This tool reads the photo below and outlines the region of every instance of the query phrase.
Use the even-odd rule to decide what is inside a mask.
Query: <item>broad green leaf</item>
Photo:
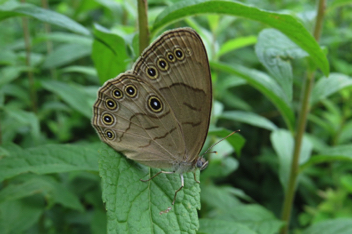
[[[16,64],[17,58],[18,58],[16,53],[14,53],[16,52],[10,49],[12,48],[4,48],[4,46],[2,46],[2,52],[0,54],[0,65],[10,65],[14,66]]]
[[[34,225],[38,222],[40,217],[45,210],[45,205],[42,199],[30,198],[25,199],[10,201],[4,203],[0,203],[0,226],[2,234],[25,233],[26,230]]]
[[[178,174],[162,174],[147,182],[140,181],[140,179],[148,179],[159,171],[159,169],[151,169],[138,164],[117,153],[112,148],[105,146],[100,153],[101,157],[99,161],[100,174],[102,178],[103,200],[106,204],[107,215],[108,219],[108,233],[196,233],[199,227],[197,209],[200,209],[200,194],[199,184],[195,182],[192,173],[185,173],[185,186],[182,190],[178,192],[175,205],[171,206],[175,191],[180,188],[181,182]],[[169,213],[159,215],[160,211],[165,211],[168,207],[172,207]],[[199,178],[199,172],[196,177]]]
[[[284,93],[280,86],[271,78],[264,73],[258,71],[253,69],[249,69],[241,66],[232,64],[231,66],[226,64],[220,63],[210,62],[212,69],[218,69],[225,72],[236,75],[236,76],[240,77],[248,82],[248,83],[268,97],[278,109],[282,115],[289,129],[293,131],[295,122],[294,114],[286,95]]]
[[[217,219],[227,221],[244,225],[257,233],[263,234],[268,233],[276,233],[283,223],[277,219],[271,212],[261,206],[254,204],[243,205],[234,195],[232,191],[226,187],[217,187],[208,183],[206,184],[201,184],[202,193],[201,196],[202,200],[208,207],[213,209],[214,219]],[[200,231],[202,231],[202,223],[200,223]]]
[[[352,78],[343,74],[337,73],[331,73],[328,78],[323,77],[316,83],[312,91],[311,99],[310,101],[311,105],[313,105],[325,98],[326,98],[332,94],[341,90],[344,88],[352,86]]]
[[[238,234],[256,234],[259,232],[256,232],[244,225],[239,222],[228,221],[215,219],[200,219],[200,230],[198,230],[202,233],[207,233],[212,234],[210,233],[223,234],[235,233]]]
[[[255,47],[256,54],[261,63],[265,66],[272,76],[282,88],[284,92],[287,96],[288,100],[292,101],[292,92],[293,78],[291,62],[294,59],[303,58],[309,55],[299,47],[283,34],[279,31],[274,29],[265,29],[261,31],[258,37],[258,42]]]
[[[120,73],[125,71],[127,66],[130,61],[126,51],[126,47],[124,39],[118,35],[111,32],[96,24],[94,27],[94,38],[92,55],[91,55],[95,65],[96,70],[97,70],[100,82],[102,83],[119,75]]]
[[[228,120],[232,120],[236,122],[241,122],[254,126],[263,128],[269,130],[273,131],[277,129],[277,126],[272,122],[266,118],[252,112],[236,111],[226,111],[219,117]]]
[[[271,135],[271,141],[274,149],[279,159],[279,169],[278,169],[280,181],[285,191],[287,190],[288,180],[289,182],[289,177],[291,169],[292,159],[294,148],[294,139],[292,135],[289,131],[283,129],[279,129],[272,132]],[[299,160],[299,164],[302,164],[309,160],[312,151],[313,145],[306,136],[304,136],[301,145]]]
[[[51,80],[53,81],[43,81],[42,84],[44,88],[56,94],[57,95],[73,108],[85,116],[90,119],[92,116],[92,107],[97,96],[92,96],[92,93],[88,91],[85,87],[74,84],[68,84],[58,81]]]
[[[62,73],[68,73],[75,72],[90,76],[97,76],[97,72],[96,71],[93,67],[87,66],[68,66],[70,67],[66,67],[61,70]]]
[[[84,35],[89,35],[90,33],[86,28],[64,15],[60,14],[56,12],[37,7],[31,4],[23,3],[19,3],[12,1],[8,1],[0,6],[0,20],[3,20],[7,18],[19,16],[30,16],[44,22],[58,26],[66,29],[73,32]]]
[[[260,22],[268,25],[279,30],[310,55],[316,66],[322,70],[325,76],[328,76],[329,72],[329,64],[326,56],[313,37],[299,21],[290,15],[262,10],[252,6],[248,6],[241,3],[228,1],[190,0],[188,1],[183,1],[166,8],[156,19],[153,26],[153,31],[154,33],[171,23],[186,17],[202,14],[223,14],[242,17]]]
[[[345,5],[351,5],[352,1],[350,0],[334,0],[334,1],[327,5],[327,7],[326,11],[329,12],[327,11],[332,11],[336,9],[334,8],[343,7]]]
[[[344,144],[348,143],[352,141],[352,120],[348,120],[350,121],[346,121],[341,128],[340,135],[339,133],[338,140],[338,144]]]
[[[233,75],[225,77],[222,77],[216,81],[216,85],[214,87],[213,91],[215,98],[215,99],[220,101],[226,105],[231,107],[234,109],[240,109],[244,110],[249,111],[251,110],[251,106],[244,100],[236,96],[230,89],[233,87],[240,86],[248,83],[243,79],[239,77]]]
[[[216,212],[219,214],[223,212],[228,213],[232,213],[233,211],[227,209],[231,208],[235,208],[240,206],[241,204],[240,200],[235,196],[231,193],[229,191],[229,187],[227,186],[216,186],[210,183],[201,183],[201,199],[202,203],[206,204],[207,207],[214,208],[220,211],[221,212]]]
[[[82,58],[85,57],[89,56],[91,53],[91,45],[87,44],[65,44],[57,48],[51,53],[47,56],[43,64],[43,68],[52,68],[70,64],[72,62]]]
[[[26,172],[31,172],[39,174],[43,174],[65,172],[85,170],[90,171],[98,171],[97,147],[102,143],[91,144],[88,145],[52,144],[23,149],[13,144],[3,146],[4,149],[11,153],[10,156],[0,158],[0,182],[4,180]]]
[[[239,164],[237,160],[231,157],[226,157],[222,159],[218,159],[213,155],[211,156],[207,156],[211,158],[211,160],[209,164],[205,170],[201,172],[201,176],[202,180],[204,180],[210,178],[223,178],[227,176],[236,170],[239,166]]]
[[[17,183],[11,184],[1,190],[0,191],[0,203],[23,198],[28,197],[35,194],[41,194],[45,196],[46,200],[50,205],[55,204],[60,204],[68,208],[77,210],[83,212],[84,208],[81,204],[77,197],[65,187],[53,179],[48,177],[42,176],[37,176],[27,175],[22,177],[22,181],[18,181],[16,178]]]
[[[255,36],[248,36],[246,37],[242,37],[229,40],[224,43],[221,47],[217,54],[217,57],[219,57],[225,54],[234,50],[238,49],[255,44],[257,41],[257,37]]]
[[[92,234],[98,234],[107,233],[107,221],[106,212],[103,211],[98,209],[96,209],[92,212],[94,212],[90,226]]]
[[[27,68],[22,66],[6,66],[8,67],[1,68],[0,71],[0,78],[1,76],[0,83],[0,87],[11,82],[19,77],[21,73],[27,70]]]
[[[25,111],[20,109],[10,108],[6,108],[5,106],[5,112],[11,120],[12,121],[16,121],[17,128],[25,126],[25,127],[29,127],[29,133],[34,144],[38,144],[40,140],[40,124],[37,115],[32,112]],[[5,128],[6,130],[6,125]]]
[[[348,234],[352,233],[352,219],[350,218],[339,218],[337,219],[325,220],[314,224],[302,232],[302,234],[336,234]]]
[[[59,32],[55,31],[53,32],[40,34],[36,36],[34,41],[33,42],[34,45],[41,44],[46,41],[57,42],[64,44],[80,44],[91,45],[93,41],[93,38],[89,36],[82,35],[78,35],[70,32]]]
[[[343,145],[331,147],[327,147],[322,149],[321,150],[318,154],[310,158],[310,160],[300,167],[301,170],[314,164],[330,162],[337,161],[344,161],[351,162],[352,160],[352,144],[346,144],[348,145]]]

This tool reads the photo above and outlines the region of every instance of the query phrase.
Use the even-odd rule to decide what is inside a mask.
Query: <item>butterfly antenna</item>
[[[237,130],[235,131],[234,131],[228,135],[217,142],[215,143],[204,152],[201,156],[202,157],[207,153],[208,153],[209,150],[216,145],[222,141],[229,137],[235,133],[240,131],[241,130]],[[212,153],[218,153],[215,151],[213,152],[209,152]]]

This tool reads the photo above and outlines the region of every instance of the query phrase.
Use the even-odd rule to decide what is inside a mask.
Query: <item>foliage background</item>
[[[170,233],[254,233],[278,233],[285,225],[283,211],[292,205],[283,203],[292,188],[294,197],[289,228],[290,233],[352,233],[352,175],[352,147],[351,38],[351,1],[327,1],[323,18],[317,17],[317,8],[322,1],[241,1],[244,5],[237,2],[213,1],[148,1],[148,25],[153,39],[167,29],[186,26],[194,28],[201,36],[207,48],[211,67],[214,91],[214,106],[210,130],[205,148],[234,130],[241,129],[240,134],[235,134],[215,147],[218,153],[209,155],[210,166],[200,174],[201,186],[194,183],[192,174],[187,175],[185,181],[186,187],[179,195],[175,207],[166,215],[159,215],[160,211],[168,206],[179,183],[178,175],[163,175],[148,183],[138,181],[158,172],[130,161],[102,144],[90,124],[97,89],[107,80],[130,68],[139,54],[138,14],[136,1],[103,0],[87,1],[42,1],[32,0],[23,5],[15,1],[0,1],[0,129],[1,136],[0,159],[0,230],[4,233]],[[297,146],[300,113],[307,113],[306,131],[302,136],[302,147],[298,149],[298,176],[290,184],[294,150]],[[316,22],[321,22],[321,51],[310,34],[317,28]],[[311,81],[312,89],[305,100],[307,81]]]

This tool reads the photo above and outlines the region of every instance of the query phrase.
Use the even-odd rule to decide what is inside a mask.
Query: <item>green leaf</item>
[[[31,4],[23,3],[19,3],[12,1],[8,1],[0,6],[0,20],[3,20],[7,18],[19,16],[30,16],[44,22],[58,26],[82,35],[89,35],[90,33],[86,28],[64,15],[60,14],[56,12],[37,7]]]
[[[52,68],[61,66],[66,65],[72,62],[87,56],[91,54],[91,45],[87,44],[66,44],[57,48],[51,53],[47,56],[43,64],[43,68]]]
[[[228,221],[239,224],[244,225],[257,233],[277,233],[282,224],[282,221],[280,221],[269,211],[263,207],[259,205],[255,204],[248,204],[244,205],[236,198],[231,190],[224,186],[218,187],[208,183],[206,184],[201,184],[202,194],[202,201],[208,205],[206,206],[213,210],[212,214],[214,219]],[[206,232],[202,228],[202,222],[201,221],[200,231]],[[217,232],[209,232],[212,233],[219,233]]]
[[[212,234],[210,233],[223,234],[235,233],[238,234],[257,234],[257,233],[246,226],[238,222],[229,221],[213,219],[200,219],[200,230],[198,231],[202,232]]]
[[[280,86],[271,78],[264,73],[258,71],[253,69],[248,69],[239,65],[228,65],[221,63],[210,62],[211,68],[220,70],[228,73],[233,74],[247,81],[248,83],[268,97],[278,109],[282,115],[289,129],[293,131],[295,124],[295,119],[293,111],[291,108],[290,103],[287,98]]]
[[[90,226],[92,234],[98,234],[107,233],[107,228],[106,230],[107,224],[107,220],[106,213],[100,210],[96,209],[95,208],[94,212]]]
[[[1,76],[0,83],[0,87],[11,82],[19,77],[22,72],[27,70],[27,68],[26,67],[18,66],[8,66],[1,69],[0,70],[0,78]]]
[[[40,125],[38,117],[34,113],[25,111],[20,109],[10,108],[6,108],[5,106],[5,111],[8,116],[11,120],[12,121],[16,121],[16,127],[18,128],[24,126],[25,126],[29,127],[29,131],[28,131],[34,144],[38,144],[40,140]]]
[[[108,80],[115,77],[126,70],[126,68],[130,61],[130,59],[127,54],[125,42],[123,38],[111,32],[96,24],[94,26],[94,38],[92,56],[95,66],[99,76],[100,82],[103,83]]]
[[[223,178],[227,176],[236,170],[239,166],[239,164],[237,160],[233,158],[229,157],[227,157],[221,160],[219,159],[214,159],[215,155],[211,156],[211,161],[210,161],[208,166],[207,166],[206,170],[202,171],[201,176],[202,180],[204,180],[210,178]]]
[[[245,5],[240,3],[227,1],[192,0],[187,1],[183,1],[166,8],[156,19],[153,26],[153,34],[168,24],[186,17],[202,14],[225,14],[234,16],[243,17],[263,23],[279,30],[310,55],[315,64],[322,70],[325,76],[328,76],[329,72],[329,63],[324,53],[314,38],[299,21],[290,15],[261,10],[255,7]]]
[[[0,203],[0,229],[2,234],[25,233],[25,231],[36,223],[37,223],[41,215],[43,214],[45,207],[43,199],[30,198],[26,199],[12,201],[9,201],[4,203]]]
[[[4,180],[23,173],[30,172],[41,174],[75,171],[85,170],[92,171],[98,171],[98,167],[97,148],[101,143],[92,144],[92,143],[88,145],[50,144],[31,148],[23,149],[13,144],[3,146],[4,149],[11,153],[10,156],[0,158],[0,182]]]
[[[341,127],[341,131],[338,137],[338,144],[345,144],[349,142],[351,142],[352,138],[352,120],[348,120],[350,121],[346,121]]]
[[[92,67],[88,66],[68,66],[70,67],[66,67],[61,70],[62,73],[69,73],[73,72],[80,73],[84,75],[93,76],[97,76],[97,74],[96,70]]]
[[[255,49],[257,56],[260,61],[266,68],[277,82],[282,88],[284,92],[287,96],[288,100],[292,101],[292,88],[293,78],[291,62],[294,59],[303,58],[309,55],[299,47],[283,34],[279,31],[274,29],[265,29],[261,31],[258,37],[258,42],[255,47]]]
[[[217,57],[219,57],[225,54],[234,50],[238,49],[255,44],[257,41],[257,37],[255,36],[248,36],[246,37],[242,37],[229,40],[224,43],[221,47],[217,54]]]
[[[343,74],[337,73],[331,73],[328,78],[323,77],[317,82],[312,91],[311,99],[310,101],[311,105],[313,105],[325,98],[326,98],[332,94],[341,90],[344,88],[352,86],[352,78]]]
[[[348,234],[352,233],[352,222],[351,218],[339,218],[337,219],[329,220],[325,220],[314,224],[302,232],[302,234],[330,234],[334,233],[343,234]]]
[[[0,202],[6,202],[23,198],[39,193],[45,195],[47,203],[56,204],[54,203],[60,204],[68,208],[74,209],[83,212],[84,208],[80,203],[78,198],[71,192],[65,187],[50,177],[40,176],[27,175],[22,177],[22,181],[15,184],[11,184],[4,188],[0,192]],[[18,181],[18,179],[15,180]]]
[[[107,215],[108,219],[108,233],[177,233],[181,232],[190,233],[195,233],[198,228],[198,218],[197,209],[200,209],[200,194],[199,184],[195,182],[192,173],[185,173],[185,186],[182,190],[178,192],[175,204],[167,214],[159,215],[160,211],[163,211],[170,207],[176,190],[180,188],[181,184],[180,177],[176,174],[161,174],[146,183],[139,180],[142,179],[148,179],[159,171],[159,169],[149,169],[132,161],[117,153],[111,147],[105,146],[100,153],[101,157],[99,161],[100,174],[102,178],[103,200],[106,204]],[[199,178],[199,172],[196,177]]]
[[[218,117],[223,119],[232,120],[237,122],[241,122],[246,123],[250,125],[263,128],[269,130],[273,131],[277,129],[277,126],[272,122],[266,118],[252,112],[236,111],[227,111]]]
[[[302,165],[300,169],[302,170],[314,164],[330,162],[337,161],[344,161],[351,162],[352,160],[352,144],[346,144],[348,145],[343,145],[332,147],[328,147],[321,149],[321,151],[316,155],[315,155],[308,161],[303,165]]]
[[[56,94],[74,109],[90,119],[92,116],[92,107],[96,98],[96,95],[93,96],[91,92],[85,87],[75,84],[68,84],[58,81],[50,80],[52,81],[43,81],[42,84],[44,88]]]
[[[294,148],[294,139],[292,135],[289,131],[283,129],[279,129],[272,132],[271,135],[271,141],[274,149],[279,159],[279,174],[280,182],[286,192],[289,179],[291,168],[293,154]],[[313,146],[308,137],[304,136],[301,145],[301,149],[299,159],[299,164],[302,164],[308,161],[311,155],[312,150]]]

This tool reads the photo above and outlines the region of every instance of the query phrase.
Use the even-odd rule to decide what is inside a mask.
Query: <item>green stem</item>
[[[46,41],[47,52],[48,56],[53,50],[53,45],[50,39]],[[57,73],[55,68],[50,68],[50,72],[53,79],[56,80],[57,80]],[[51,31],[51,29],[50,24],[46,23],[44,23],[45,34],[46,32],[47,36]],[[43,8],[48,10],[49,9],[47,0],[41,0],[41,3]]]
[[[302,92],[301,106],[299,114],[298,121],[296,128],[295,137],[295,143],[292,162],[290,172],[288,185],[283,205],[282,216],[282,220],[286,223],[281,232],[283,234],[287,234],[288,232],[292,207],[296,189],[297,179],[299,172],[299,159],[303,137],[306,129],[307,117],[310,111],[310,106],[309,102],[314,84],[315,71],[309,70],[306,75]],[[316,23],[313,34],[316,40],[319,41],[321,33],[324,15],[325,9],[325,0],[319,0],[317,11],[317,16]]]
[[[31,49],[30,36],[28,24],[28,20],[26,17],[22,17],[23,30],[25,46],[26,54],[26,60],[25,60],[27,68],[28,68],[27,74],[29,82],[29,86],[30,94],[32,105],[32,110],[35,114],[37,111],[37,101],[35,85],[34,77],[33,73],[30,68],[30,61]],[[23,0],[20,2],[24,3],[25,1]]]
[[[148,7],[147,0],[138,0],[138,12],[139,32],[139,53],[140,55],[149,44],[149,38],[148,19],[147,13]]]

